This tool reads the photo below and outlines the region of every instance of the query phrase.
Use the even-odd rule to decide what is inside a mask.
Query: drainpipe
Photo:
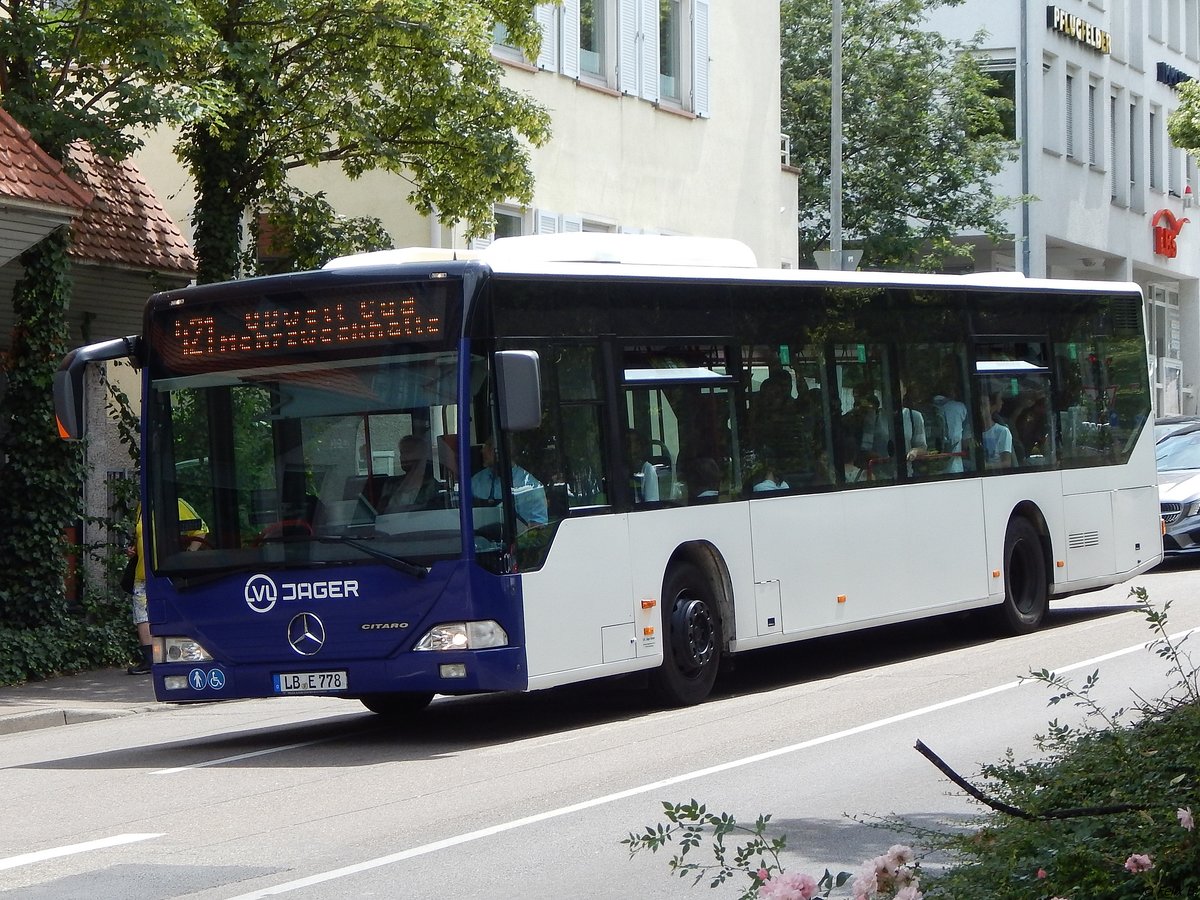
[[[1023,197],[1021,204],[1021,232],[1018,238],[1020,245],[1020,271],[1027,277],[1031,277],[1031,205],[1029,200],[1031,176],[1030,172],[1029,113],[1028,109],[1029,91],[1028,0],[1021,0],[1020,9],[1019,62],[1019,81],[1020,87],[1018,101],[1020,112],[1021,158],[1021,190]]]

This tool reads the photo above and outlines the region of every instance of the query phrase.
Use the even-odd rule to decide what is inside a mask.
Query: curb
[[[43,709],[4,715],[0,715],[0,735],[17,733],[47,728],[130,716],[153,710],[153,705],[139,708],[108,709],[72,708]]]

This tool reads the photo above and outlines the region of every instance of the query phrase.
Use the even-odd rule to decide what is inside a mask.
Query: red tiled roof
[[[61,165],[47,154],[32,138],[29,132],[6,112],[0,108],[0,197],[48,205],[73,210],[83,209],[93,200],[92,194],[69,178]]]
[[[71,255],[76,258],[98,263],[112,263],[157,271],[195,275],[196,261],[190,245],[165,211],[131,159],[119,162],[96,155],[86,143],[76,142],[68,148],[70,160],[78,170],[77,179],[95,194],[95,200],[74,222]]]

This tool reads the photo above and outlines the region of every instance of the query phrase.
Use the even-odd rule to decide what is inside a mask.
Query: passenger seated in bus
[[[436,499],[440,488],[435,478],[429,454],[429,444],[425,437],[410,434],[401,438],[397,447],[397,459],[403,475],[390,479],[384,486],[379,506],[382,513],[391,513],[415,507],[422,507]]]
[[[633,479],[635,502],[655,502],[660,499],[660,495],[657,470],[650,460],[650,447],[648,441],[634,429],[629,429],[626,436],[628,458]]]
[[[716,461],[710,457],[702,457],[693,460],[687,467],[689,487],[689,502],[693,504],[700,504],[717,502],[720,496],[721,474],[720,467]]]
[[[984,463],[986,469],[1012,468],[1013,462],[1012,448],[1013,444],[1011,432],[1008,427],[994,420],[992,413],[993,409],[999,406],[999,396],[985,394],[980,397],[980,405],[982,428],[981,442],[984,450]]]
[[[548,523],[548,512],[546,494],[543,484],[525,469],[514,463],[511,467],[513,491],[513,503],[519,530],[524,531],[531,527]],[[490,436],[482,446],[482,467],[471,479],[472,496],[476,505],[496,505],[502,500],[504,487],[495,452],[494,439]]]
[[[787,481],[778,475],[773,466],[768,465],[759,473],[758,477],[752,487],[752,492],[756,493],[785,490],[789,490],[790,486]]]

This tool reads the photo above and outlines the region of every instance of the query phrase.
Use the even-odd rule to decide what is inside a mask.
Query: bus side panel
[[[980,600],[988,595],[981,489],[977,481],[937,483],[900,489],[885,488],[756,501],[751,504],[756,582],[781,581],[783,629],[790,636],[817,635],[885,621],[897,621]]]
[[[542,568],[521,576],[523,614],[530,687],[547,687],[597,675],[594,669],[609,663],[625,663],[616,670],[628,669],[637,652],[635,629],[641,629],[632,599],[629,534],[624,515],[603,515],[568,519],[559,526],[551,550]],[[570,672],[579,672],[578,677],[569,677]]]

